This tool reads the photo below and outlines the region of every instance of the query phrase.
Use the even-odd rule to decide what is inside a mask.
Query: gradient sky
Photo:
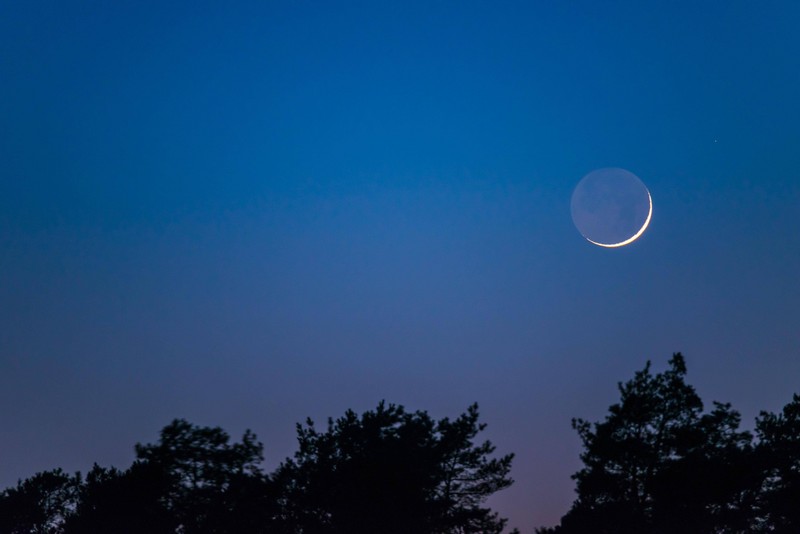
[[[555,522],[570,506],[580,447],[569,418],[600,419],[617,396],[615,386],[652,358],[658,371],[675,350],[686,355],[690,379],[705,401],[731,401],[749,427],[760,409],[779,410],[800,386],[800,2],[182,2],[11,1],[0,4],[0,487],[53,466],[85,471],[95,462],[126,467],[133,458],[133,443],[156,440],[158,431],[174,417],[224,428],[237,437],[249,426],[265,442],[268,469],[295,451],[294,422],[374,408],[382,398],[438,417],[458,415],[476,400],[499,453],[515,452],[514,486],[491,501],[523,531]],[[634,171],[650,189],[654,204],[652,223],[642,238],[624,249],[600,249],[583,240],[570,219],[570,193],[584,174],[605,166]]]

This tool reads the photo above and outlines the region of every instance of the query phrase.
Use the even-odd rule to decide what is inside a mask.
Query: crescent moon
[[[647,228],[650,222],[653,210],[652,198],[648,190],[649,211],[646,219],[642,227],[631,237],[619,243],[607,244],[594,241],[585,236],[584,237],[590,242],[596,245],[607,248],[615,248],[624,246],[630,244],[641,236]]]

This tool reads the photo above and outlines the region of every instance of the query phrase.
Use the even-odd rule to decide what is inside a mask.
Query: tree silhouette
[[[145,532],[152,534],[170,534],[175,532],[179,522],[169,512],[162,501],[162,497],[168,493],[169,482],[162,471],[146,463],[136,462],[127,471],[121,471],[115,468],[104,468],[96,465],[88,472],[84,481],[79,490],[79,500],[75,512],[65,523],[64,533],[68,534],[88,534],[110,532],[117,534],[137,534]]]
[[[177,419],[161,431],[159,443],[146,445],[136,444],[137,461],[159,474],[158,481],[163,481],[161,500],[164,507],[177,522],[181,533],[188,534],[210,532],[243,532],[253,530],[246,525],[254,521],[252,514],[261,515],[250,505],[261,502],[267,490],[266,480],[262,473],[260,465],[263,460],[263,446],[249,430],[245,432],[240,443],[229,444],[229,435],[220,428],[194,426],[184,420]]]
[[[669,360],[669,370],[652,375],[649,363],[629,381],[619,385],[620,402],[611,406],[605,421],[593,424],[581,419],[572,420],[585,449],[580,457],[585,466],[572,477],[576,480],[578,499],[556,529],[538,529],[540,533],[576,534],[580,533],[611,534],[751,532],[753,527],[752,507],[756,501],[760,477],[754,463],[750,433],[738,431],[740,416],[727,404],[715,403],[712,412],[703,414],[703,403],[693,387],[685,383],[686,365],[682,355],[678,352]]]
[[[418,534],[473,533],[498,534],[506,521],[482,505],[487,497],[513,483],[508,476],[513,455],[491,458],[495,448],[490,442],[473,443],[482,429],[476,404],[458,418],[434,421],[424,412],[407,413],[402,406],[382,404],[359,417],[351,410],[321,433],[309,422],[298,426],[299,451],[269,476],[261,471],[263,445],[248,430],[237,444],[221,428],[199,427],[179,419],[164,427],[156,444],[135,445],[137,459],[126,471],[94,465],[83,480],[79,474],[69,476],[59,469],[40,473],[0,493],[0,534],[87,534],[91,533],[212,534],[414,533]]]
[[[475,442],[484,427],[475,404],[457,418],[434,420],[424,411],[408,412],[401,406],[383,403],[359,416],[350,409],[320,432],[310,420],[297,427],[299,450],[269,475],[262,472],[263,446],[249,430],[237,444],[221,428],[199,427],[178,418],[164,428],[156,444],[136,444],[136,461],[126,470],[94,466],[84,478],[57,469],[41,472],[0,493],[0,534],[87,534],[92,533],[147,534],[500,534],[507,521],[484,505],[488,497],[512,484],[509,476],[513,454],[493,458],[495,448],[489,441]],[[580,456],[584,467],[574,475],[578,497],[557,527],[536,529],[538,534],[757,534],[795,534],[800,531],[800,394],[776,414],[762,412],[756,420],[756,438],[740,429],[740,415],[728,404],[714,403],[708,412],[693,387],[687,384],[685,358],[674,353],[665,372],[653,374],[649,363],[629,381],[618,385],[620,397],[602,422],[572,421],[585,449]]]
[[[435,422],[426,412],[407,413],[403,407],[381,402],[374,411],[365,412],[361,417],[351,410],[335,421],[329,419],[327,432],[317,431],[312,421],[297,426],[299,449],[294,458],[283,463],[275,475],[275,482],[282,488],[283,524],[285,532],[308,534],[411,533],[500,533],[506,521],[482,506],[488,496],[512,484],[508,476],[513,455],[509,454],[497,459],[489,458],[496,448],[488,441],[475,445],[474,438],[486,426],[478,423],[478,408],[475,404],[455,420],[443,419]]]
[[[764,471],[763,490],[761,497],[761,513],[764,521],[765,531],[781,534],[800,533],[800,395],[795,394],[792,401],[784,407],[781,414],[762,412],[756,423],[756,431],[759,438],[758,450],[760,462]]]
[[[269,532],[270,519],[275,513],[275,498],[270,492],[267,478],[261,473],[262,446],[251,432],[245,432],[241,442],[231,444],[228,434],[219,428],[193,426],[184,420],[175,420],[161,431],[159,443],[135,446],[137,461],[127,470],[107,469],[95,465],[80,488],[79,501],[74,514],[65,521],[64,534],[85,534],[101,532],[127,533],[238,534]]]
[[[80,475],[71,476],[58,469],[38,473],[26,480],[18,482],[16,487],[7,489],[0,493],[0,534],[54,534],[60,532],[65,522],[75,509],[78,496],[77,492],[80,482]]]

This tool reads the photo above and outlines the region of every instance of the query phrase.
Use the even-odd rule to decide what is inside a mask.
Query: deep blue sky
[[[615,386],[652,358],[660,370],[674,350],[687,355],[690,379],[705,400],[732,401],[749,426],[759,409],[778,410],[800,386],[800,2],[282,2],[187,3],[17,1],[0,4],[0,487],[48,467],[87,470],[93,462],[126,466],[136,441],[151,441],[174,416],[224,428],[236,435],[250,426],[265,443],[269,468],[294,451],[294,422],[374,408],[381,399],[453,417],[477,400],[499,452],[516,452],[515,485],[492,502],[522,530],[555,522],[569,507],[580,445],[569,424],[571,416],[599,419],[617,396]],[[641,239],[625,249],[604,250],[585,242],[570,221],[570,194],[582,175],[608,165],[632,170],[648,185],[655,205],[651,226]]]

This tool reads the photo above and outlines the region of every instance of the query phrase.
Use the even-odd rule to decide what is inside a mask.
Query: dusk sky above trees
[[[175,418],[223,428],[237,437],[250,427],[264,444],[265,466],[271,471],[297,448],[294,423],[372,409],[383,399],[440,419],[478,401],[488,437],[502,453],[513,452],[512,486],[491,499],[491,505],[519,529],[554,524],[571,506],[581,443],[570,423],[572,417],[599,421],[619,395],[614,385],[652,361],[657,372],[677,350],[685,356],[691,381],[704,401],[731,402],[748,430],[761,409],[776,413],[800,391],[800,46],[800,3],[770,2],[368,3],[265,2],[143,4],[139,2],[9,2],[0,6],[0,440],[0,488],[48,468],[87,472],[94,463],[126,467],[134,457],[133,443],[156,442],[158,431]],[[638,175],[653,195],[652,223],[641,238],[627,247],[608,251],[585,242],[570,220],[570,196],[583,175],[602,167],[621,167]]]

